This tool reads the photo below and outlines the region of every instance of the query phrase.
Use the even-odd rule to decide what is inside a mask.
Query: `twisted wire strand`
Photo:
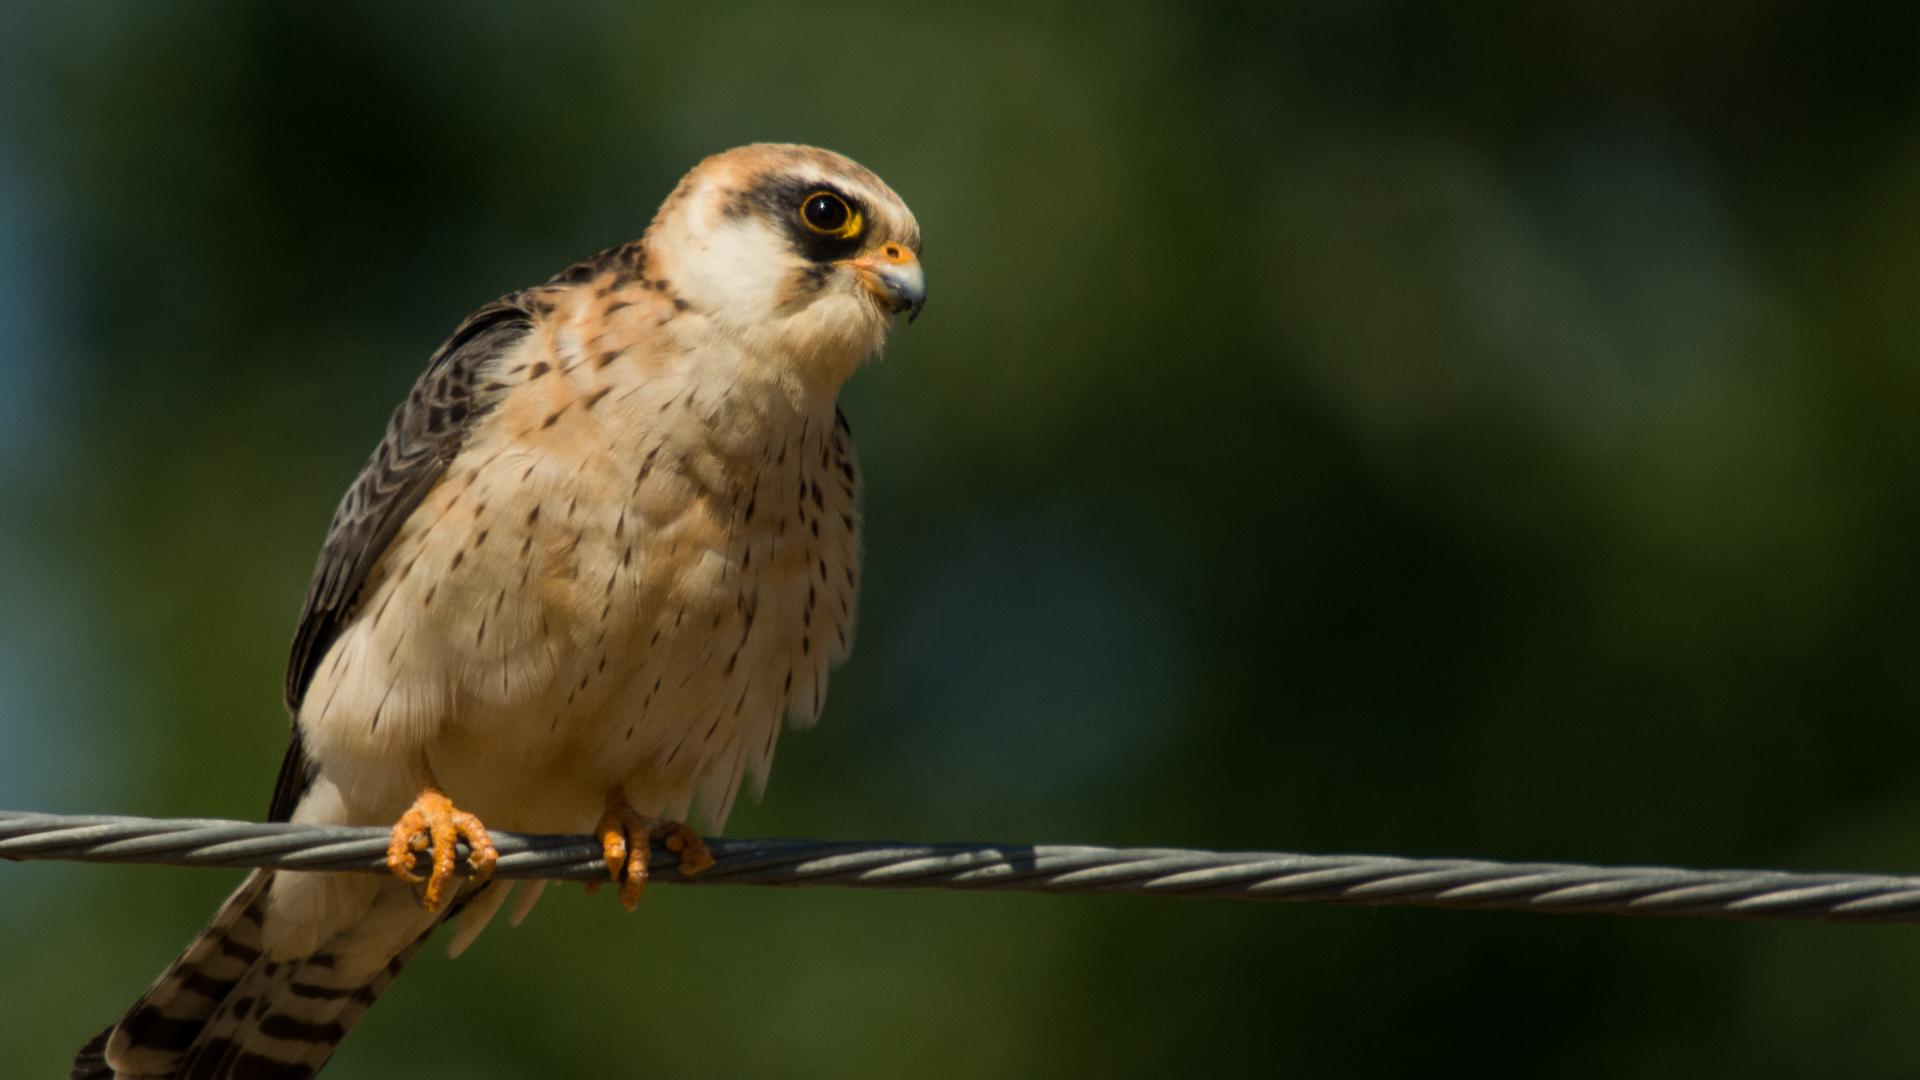
[[[716,865],[693,879],[677,873],[677,856],[656,843],[653,882],[678,884],[922,888],[1059,893],[1120,893],[1566,913],[1920,923],[1920,877],[1501,862],[1481,860],[1022,844],[834,842],[799,839],[711,839]],[[368,872],[385,872],[388,829],[0,811],[0,858]],[[494,832],[499,877],[606,881],[599,843],[591,837]]]

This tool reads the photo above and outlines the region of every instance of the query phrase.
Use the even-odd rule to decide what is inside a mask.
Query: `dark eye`
[[[801,206],[801,216],[804,223],[809,229],[817,233],[843,238],[856,236],[861,226],[860,217],[840,196],[826,191],[817,191],[807,196]]]

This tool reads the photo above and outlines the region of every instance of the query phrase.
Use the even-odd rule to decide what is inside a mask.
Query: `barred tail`
[[[437,919],[399,924],[397,943],[379,951],[385,963],[365,963],[365,933],[346,933],[305,956],[278,961],[267,956],[264,940],[264,907],[273,871],[255,871],[216,913],[209,925],[117,1024],[102,1032],[79,1051],[71,1073],[72,1080],[295,1080],[313,1076],[425,941]],[[350,948],[355,962],[340,961]]]

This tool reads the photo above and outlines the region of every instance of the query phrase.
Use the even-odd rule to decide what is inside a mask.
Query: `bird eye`
[[[816,191],[805,198],[801,205],[800,215],[807,228],[816,233],[842,239],[858,236],[862,226],[861,216],[849,206],[843,198],[828,191]]]

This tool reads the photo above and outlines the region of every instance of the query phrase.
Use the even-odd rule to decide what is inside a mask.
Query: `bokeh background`
[[[286,645],[327,516],[430,351],[470,308],[641,230],[676,177],[703,154],[756,138],[819,142],[887,176],[924,223],[931,306],[845,394],[869,475],[863,638],[816,732],[785,739],[767,800],[736,812],[733,834],[1083,842],[1885,871],[1920,871],[1920,128],[1920,18],[1909,5],[1748,3],[953,6],[11,3],[0,39],[0,806],[61,811],[258,817],[285,738],[279,690]],[[426,955],[344,1046],[341,1077],[1920,1076],[1920,939],[1908,929],[1642,921],[1164,900],[658,888],[635,917],[567,888],[457,961]],[[24,863],[0,866],[0,1074],[50,1077],[173,956],[239,876],[223,872]]]

